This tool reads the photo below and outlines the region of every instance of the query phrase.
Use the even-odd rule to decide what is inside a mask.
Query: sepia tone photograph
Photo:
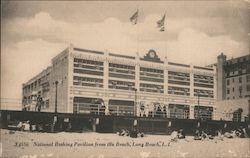
[[[49,1],[1,0],[1,66],[0,121],[0,157],[7,158],[161,158],[250,158],[250,0],[215,0],[117,1]]]

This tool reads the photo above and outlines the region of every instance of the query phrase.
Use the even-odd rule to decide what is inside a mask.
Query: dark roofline
[[[133,56],[121,55],[119,54],[109,53],[109,56],[119,57],[123,58],[134,59],[136,58]]]
[[[241,56],[234,58],[233,58],[226,60],[226,62],[239,59],[242,58],[249,57],[250,59],[250,54],[246,54],[248,55]]]
[[[172,65],[186,67],[190,67],[190,65],[182,64],[170,62],[167,63],[170,65]]]
[[[206,70],[213,71],[213,68],[206,67],[194,66],[195,69],[199,69]]]
[[[153,60],[142,58],[140,58],[140,60],[145,61],[157,63],[165,63],[163,61],[157,60],[151,59]]]
[[[86,52],[89,53],[102,54],[103,56],[104,52],[91,50],[79,48],[72,48],[76,51]]]

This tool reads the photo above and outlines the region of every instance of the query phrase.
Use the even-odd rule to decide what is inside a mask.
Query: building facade
[[[215,67],[205,67],[174,63],[166,59],[160,59],[155,51],[151,49],[141,58],[137,52],[134,56],[123,55],[105,52],[77,48],[71,45],[68,48],[52,59],[52,65],[50,69],[50,74],[48,78],[49,88],[49,105],[42,108],[42,111],[70,113],[93,113],[113,115],[127,115],[153,117],[161,116],[166,117],[186,119],[192,119],[201,117],[212,119],[215,112],[216,88],[216,71]],[[30,99],[33,89],[27,88],[39,81],[33,79],[23,85],[23,97],[24,101]],[[38,93],[43,94],[42,88]],[[39,80],[40,77],[34,77]]]
[[[24,106],[27,110],[31,110],[32,111],[36,110],[37,98],[38,96],[42,96],[44,105],[43,106],[44,109],[48,109],[50,104],[49,102],[50,100],[50,93],[51,87],[50,83],[51,79],[51,73],[52,67],[49,66],[48,68],[44,70],[40,73],[34,77],[24,84],[22,85],[23,89],[22,90],[23,97],[22,104],[24,109]]]
[[[222,54],[218,56],[217,69],[217,88],[218,86],[217,92],[218,96],[218,100],[229,100],[233,99],[250,98],[250,55],[248,55],[228,60],[226,60],[226,56],[222,53]]]

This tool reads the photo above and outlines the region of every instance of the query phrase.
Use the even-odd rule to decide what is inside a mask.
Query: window
[[[242,70],[239,70],[239,75],[243,74],[242,73]]]
[[[227,89],[227,94],[230,94],[230,89]]]
[[[239,77],[239,83],[242,83],[242,77]]]
[[[227,83],[227,85],[230,85],[230,80],[228,78]]]
[[[234,88],[232,88],[233,93],[234,92]]]
[[[242,86],[239,86],[239,92],[241,96],[242,90]]]
[[[250,75],[247,75],[246,77],[246,81],[249,82],[250,82]]]
[[[234,78],[232,78],[232,83],[234,83]]]
[[[247,85],[247,91],[250,91],[250,85]]]

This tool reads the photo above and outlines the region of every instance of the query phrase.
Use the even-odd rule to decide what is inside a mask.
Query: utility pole
[[[198,93],[198,109],[196,110],[198,110],[197,114],[197,118],[200,119],[200,93],[198,91],[197,95]]]
[[[135,95],[134,108],[134,116],[136,116],[136,112],[137,100],[137,89],[135,88],[134,87]]]
[[[55,95],[55,113],[57,113],[57,91],[58,81],[55,81],[56,90]]]

